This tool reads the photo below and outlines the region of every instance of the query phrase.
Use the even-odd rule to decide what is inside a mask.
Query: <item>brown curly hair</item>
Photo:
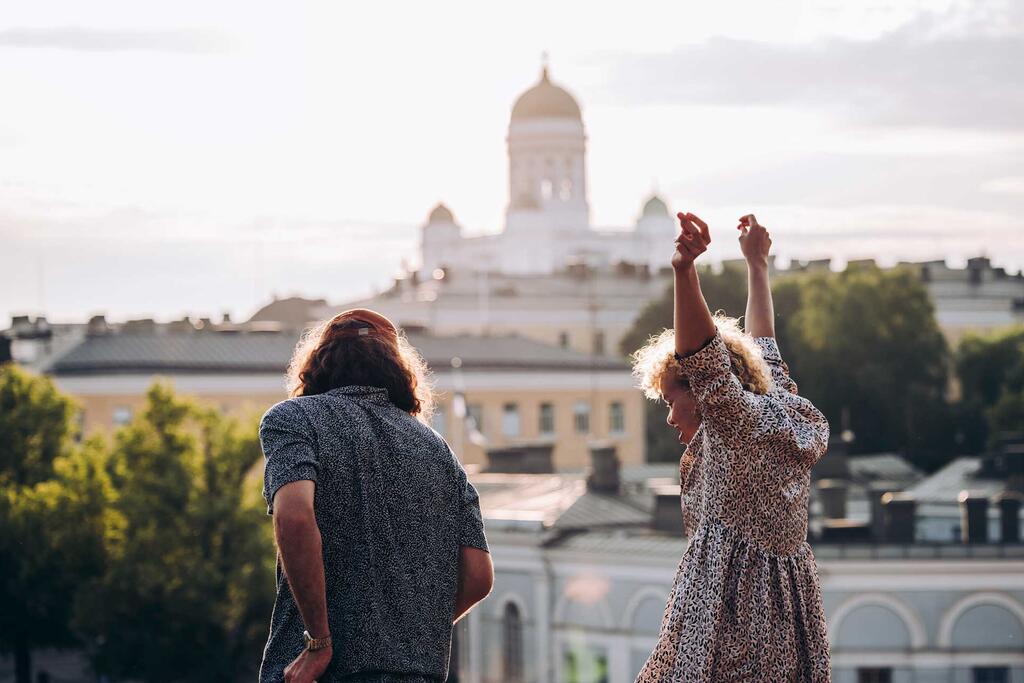
[[[423,358],[391,321],[379,313],[366,309],[351,309],[320,323],[306,332],[297,344],[287,371],[287,388],[290,397],[316,395],[342,386],[367,386],[384,388],[393,404],[412,415],[427,419],[433,411],[434,399],[427,366]]]

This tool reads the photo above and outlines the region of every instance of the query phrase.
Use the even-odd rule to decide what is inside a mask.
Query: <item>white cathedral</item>
[[[485,271],[522,275],[543,275],[559,272],[571,264],[583,263],[598,268],[623,262],[649,266],[653,272],[664,265],[666,250],[677,230],[665,203],[654,194],[647,200],[637,221],[631,229],[597,232],[590,223],[585,160],[587,138],[578,102],[567,91],[551,82],[546,65],[538,83],[518,97],[512,109],[508,138],[510,200],[502,233],[465,237],[451,210],[442,203],[434,208],[422,230],[420,273],[428,276],[438,268],[456,271]]]

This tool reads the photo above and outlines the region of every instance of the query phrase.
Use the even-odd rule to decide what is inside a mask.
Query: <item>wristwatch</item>
[[[312,638],[307,629],[303,633],[306,649],[310,651],[316,651],[328,648],[332,646],[332,640],[329,634],[325,637],[321,638]]]

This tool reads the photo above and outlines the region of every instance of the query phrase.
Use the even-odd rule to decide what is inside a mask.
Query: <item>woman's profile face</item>
[[[667,374],[660,381],[660,388],[663,399],[668,409],[667,423],[677,431],[680,444],[689,444],[700,425],[701,419],[698,409],[691,392],[675,378]]]

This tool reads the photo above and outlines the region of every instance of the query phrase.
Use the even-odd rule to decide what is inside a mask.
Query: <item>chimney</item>
[[[885,534],[885,514],[882,499],[886,493],[900,491],[900,486],[897,482],[879,480],[868,483],[867,492],[869,507],[871,537],[878,542],[882,541]]]
[[[105,334],[109,331],[109,326],[104,315],[94,315],[89,320],[87,324],[87,335],[94,336]]]
[[[888,492],[883,495],[881,501],[884,513],[884,526],[883,541],[890,543],[914,543],[916,532],[916,501],[912,494],[900,492]]]
[[[616,453],[615,445],[604,443],[590,445],[591,470],[587,480],[587,490],[597,493],[616,495],[620,492],[620,463]]]
[[[1017,543],[1021,542],[1020,531],[1020,512],[1024,496],[1017,491],[1005,490],[995,496],[993,500],[999,508],[1001,533],[1000,539],[1002,543]]]
[[[650,487],[655,497],[655,504],[652,525],[655,530],[669,533],[675,536],[682,536],[684,532],[683,525],[681,495],[680,484],[665,484]]]
[[[554,472],[552,453],[554,445],[550,442],[541,442],[532,444],[526,443],[508,447],[487,449],[488,464],[485,472],[498,473],[512,473],[545,474]]]
[[[817,482],[818,495],[821,502],[823,514],[826,519],[841,519],[846,518],[847,498],[847,482],[837,479],[822,479]]]
[[[985,495],[967,490],[962,490],[958,497],[961,514],[961,526],[962,542],[971,544],[988,542],[988,517],[989,499]]]

